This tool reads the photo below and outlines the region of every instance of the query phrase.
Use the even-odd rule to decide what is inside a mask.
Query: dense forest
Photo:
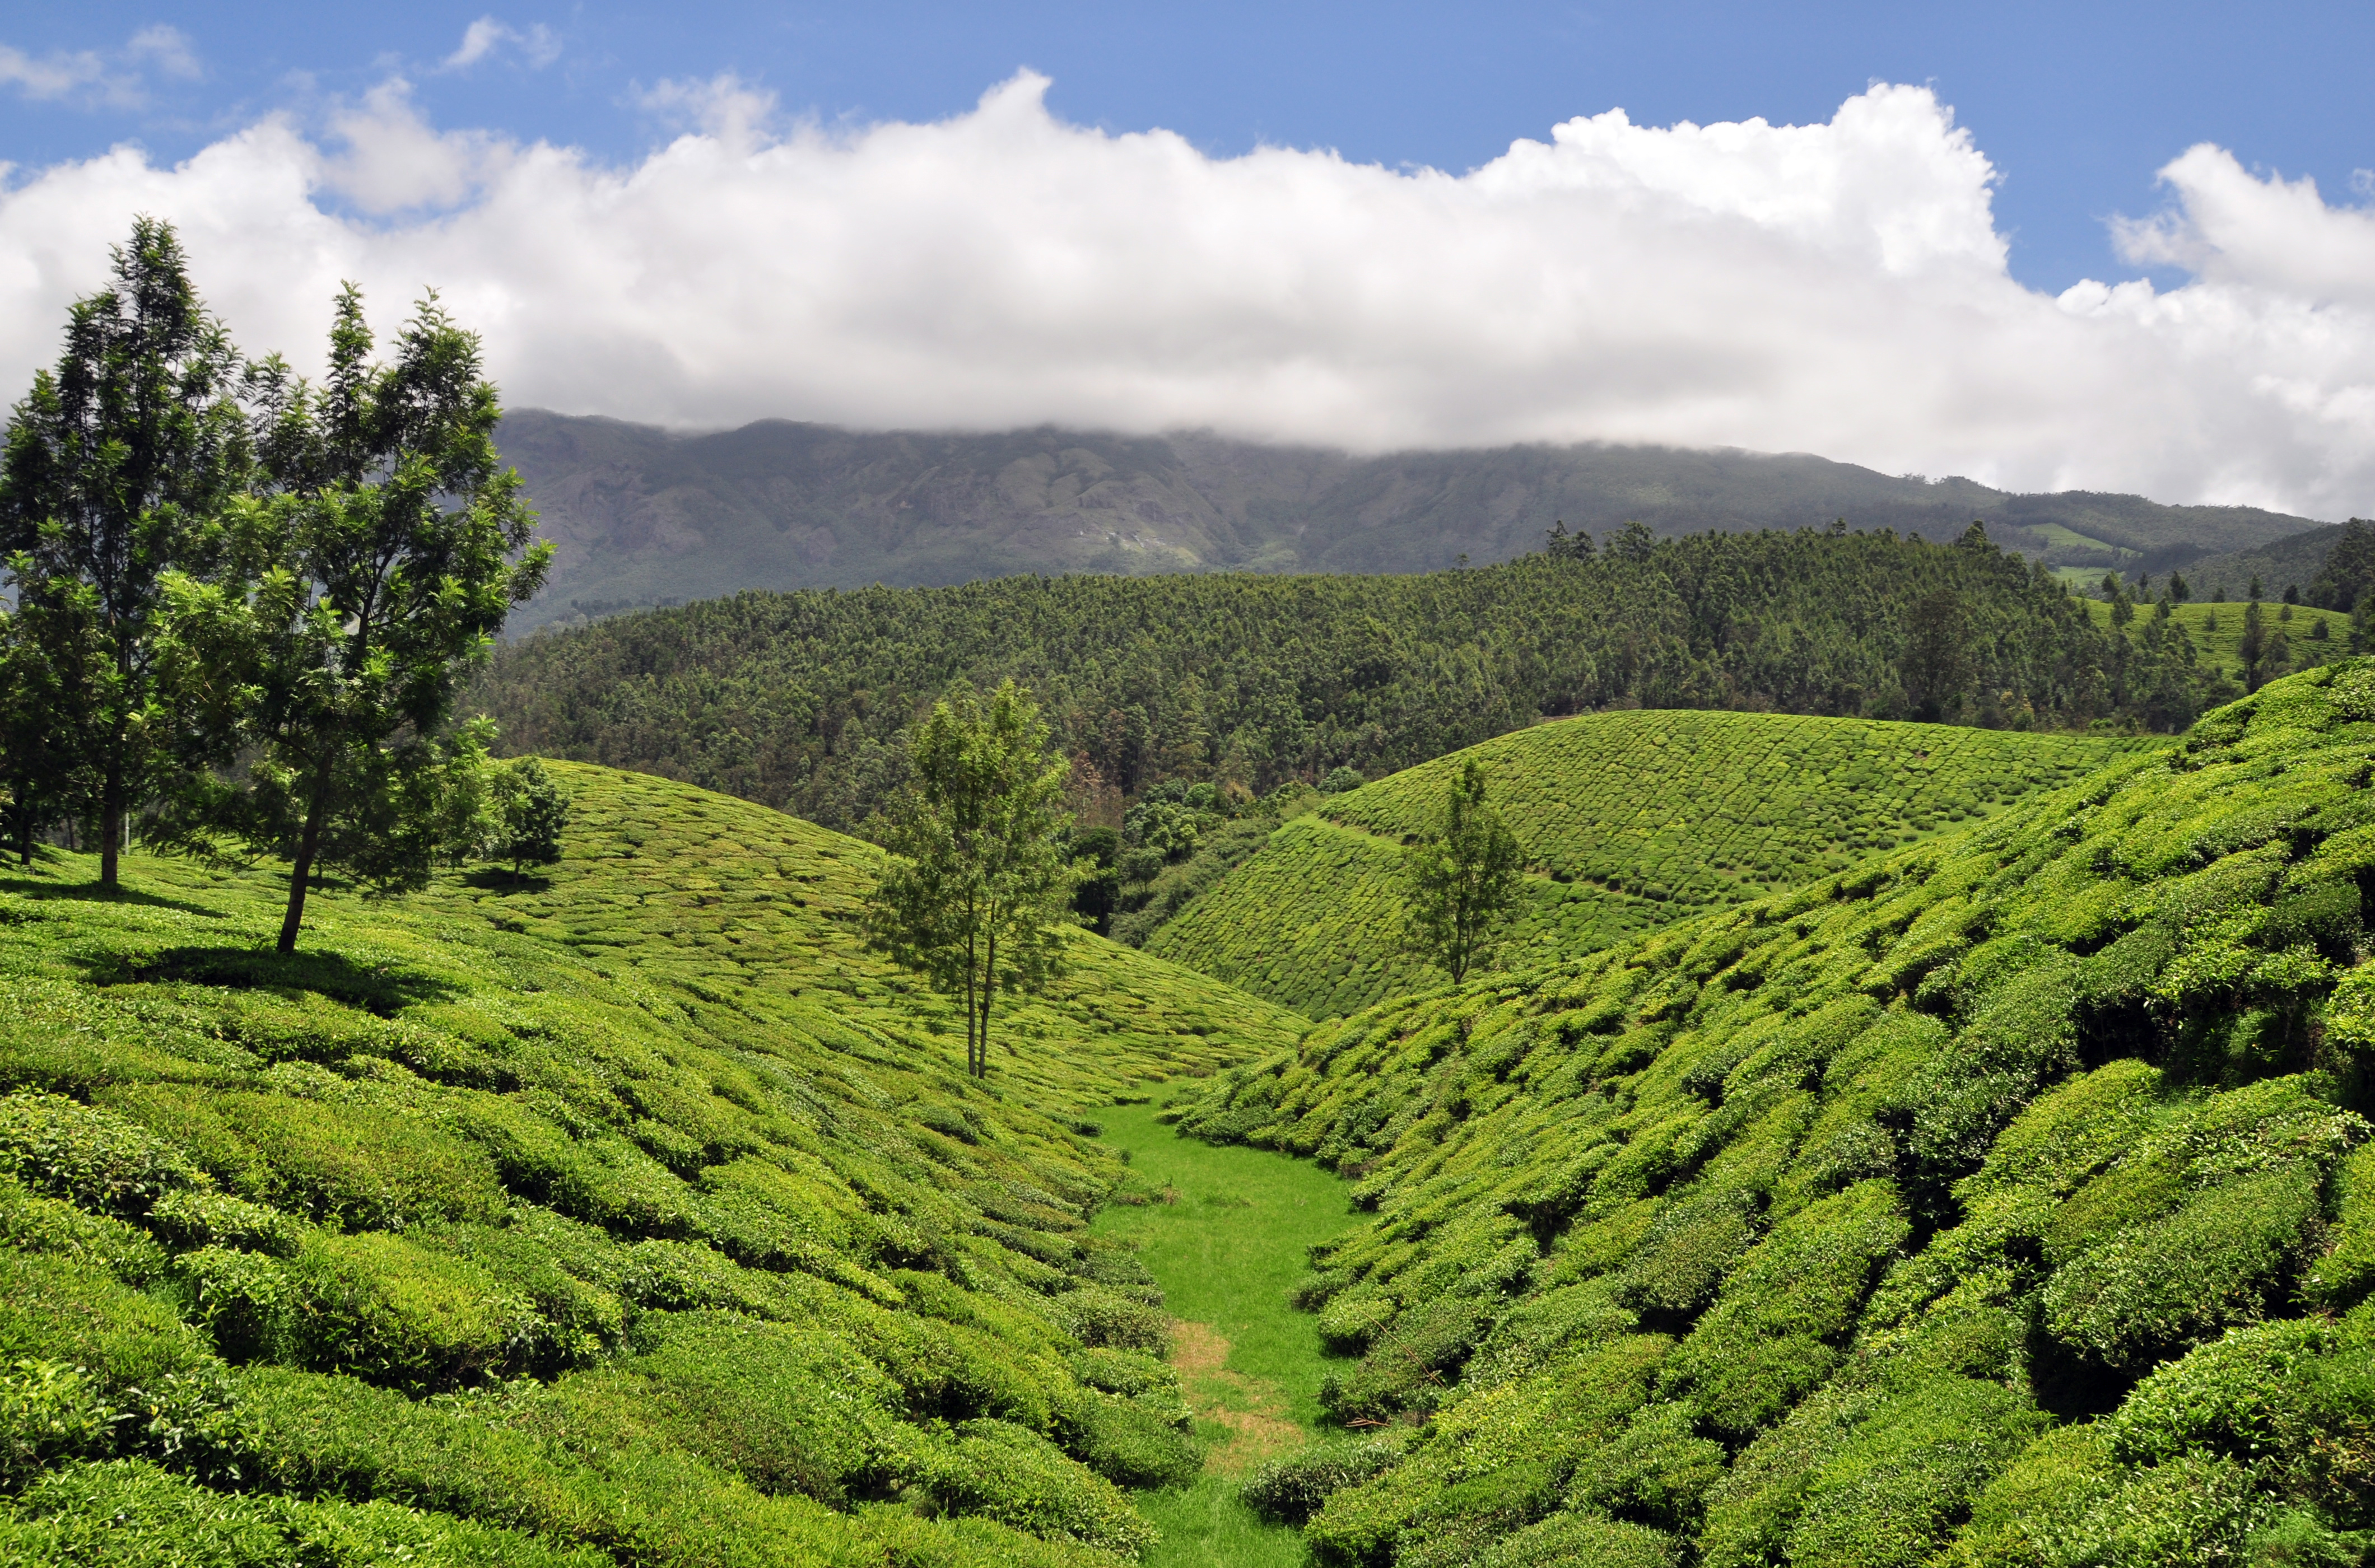
[[[1118,827],[1123,805],[1162,780],[1210,781],[1230,795],[1256,795],[1349,769],[1370,778],[1550,717],[1617,707],[1699,708],[1938,720],[1997,727],[2176,730],[2238,690],[2201,663],[2181,625],[2147,608],[2099,629],[2060,582],[1991,545],[1976,525],[1953,546],[1842,528],[1658,539],[1634,527],[1596,548],[1579,536],[1500,566],[1408,576],[1015,577],[935,589],[754,593],[538,635],[503,649],[475,698],[502,725],[506,748],[656,772],[773,805],[829,826],[857,831],[904,774],[906,725],[951,682],[1018,678],[1037,692],[1075,769],[1075,806],[1086,821]]]

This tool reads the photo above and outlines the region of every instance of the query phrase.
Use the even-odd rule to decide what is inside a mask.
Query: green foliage
[[[2081,728],[2097,719],[2177,729],[2227,689],[2190,665],[2190,647],[2170,631],[2109,637],[2051,580],[1992,548],[1930,545],[1882,532],[1834,536],[1809,530],[1675,537],[1581,561],[1527,557],[1501,566],[1419,576],[1003,577],[944,588],[745,595],[536,636],[503,649],[479,694],[511,748],[679,776],[855,831],[904,782],[906,736],[953,683],[1027,682],[1047,712],[1058,749],[1133,800],[1161,780],[1241,782],[1258,795],[1352,768],[1373,779],[1549,718],[1608,709],[1735,709],[1852,717],[1911,717],[1900,673],[1918,604],[1945,587],[1961,606],[1968,680],[1956,717],[2007,728]],[[1526,814],[1511,793],[1500,801],[1522,836]]]
[[[171,859],[127,858],[125,900],[81,897],[88,860],[63,855],[0,894],[0,1365],[27,1364],[16,1428],[29,1491],[53,1500],[12,1517],[10,1540],[89,1540],[94,1507],[167,1521],[186,1505],[279,1551],[295,1539],[326,1562],[388,1560],[346,1542],[347,1507],[421,1510],[415,1558],[515,1529],[563,1562],[581,1548],[671,1568],[881,1562],[1105,1564],[1147,1536],[1120,1485],[1176,1484],[1200,1463],[1173,1374],[1147,1354],[1083,1343],[1159,1344],[1165,1315],[1142,1267],[1085,1221],[1126,1167],[1077,1130],[1082,1109],[1289,1044],[1298,1023],[1227,988],[1073,930],[1065,978],[1009,1011],[1018,1053],[992,1095],[961,1075],[953,1009],[865,949],[856,919],[881,853],[771,812],[665,783],[552,764],[574,808],[565,855],[545,878],[449,878],[398,902],[320,892],[311,915],[321,950],[284,961],[269,951],[281,911],[272,880]],[[76,1460],[162,1465],[158,1492],[65,1487]]]
[[[110,287],[74,304],[58,368],[39,372],[30,394],[12,409],[0,471],[0,555],[14,590],[8,737],[14,774],[47,764],[58,784],[28,799],[28,809],[70,802],[97,821],[102,886],[114,888],[127,817],[154,785],[178,775],[198,729],[163,676],[174,642],[162,629],[179,574],[202,567],[221,549],[219,510],[248,478],[252,458],[247,424],[232,397],[238,356],[189,281],[186,260],[171,225],[145,217],[136,220],[128,245],[114,250]]]
[[[529,539],[534,525],[515,473],[501,466],[491,438],[501,412],[474,335],[456,326],[431,293],[402,329],[394,361],[376,365],[359,291],[349,284],[337,301],[325,383],[316,390],[271,360],[252,375],[266,493],[229,510],[230,553],[223,571],[184,587],[173,610],[184,700],[207,716],[218,754],[252,759],[244,787],[196,773],[167,813],[171,841],[214,855],[219,835],[290,861],[289,897],[278,950],[293,952],[315,865],[342,869],[384,891],[424,887],[436,858],[467,849],[477,738],[449,744],[443,735],[461,677],[485,659],[508,612],[539,587],[554,547]]]
[[[1401,872],[1405,899],[1405,943],[1413,952],[1448,973],[1455,984],[1490,954],[1495,937],[1514,905],[1520,860],[1517,840],[1487,800],[1486,771],[1471,757],[1456,772],[1429,832],[1405,849]]]
[[[523,874],[529,866],[548,866],[560,861],[569,818],[569,801],[538,758],[530,756],[494,768],[488,787],[495,831],[483,849],[487,858],[511,864],[515,876]]]
[[[1260,1466],[1245,1482],[1241,1491],[1248,1505],[1266,1517],[1298,1526],[1307,1521],[1336,1491],[1368,1481],[1401,1458],[1401,1445],[1382,1438],[1371,1439],[1317,1445]]]
[[[2203,720],[2177,748],[2126,756],[1960,834],[1919,843],[1743,906],[1708,911],[1625,942],[1384,1004],[1310,1030],[1294,1050],[1220,1075],[1179,1112],[1183,1131],[1314,1156],[1357,1177],[1368,1221],[1327,1247],[1304,1299],[1360,1363],[1335,1383],[1346,1413],[1431,1415],[1394,1469],[1331,1493],[1308,1529],[1323,1559],[1352,1563],[1477,1561],[1599,1518],[1668,1536],[1700,1563],[2075,1564],[2356,1561],[2375,1521],[2375,1396],[2361,1241],[2375,995],[2365,981],[2360,890],[2375,859],[2365,759],[2375,739],[2375,666],[2355,661],[2283,678]],[[1571,1381],[1661,1333],[1630,1404],[1579,1399]]]
[[[964,997],[968,1072],[976,1079],[988,1076],[993,1005],[999,988],[1040,990],[1060,972],[1063,948],[1056,934],[1069,897],[1069,869],[1056,843],[1064,770],[1046,755],[1046,730],[1029,694],[1008,680],[983,704],[970,692],[937,704],[914,740],[911,760],[914,783],[892,802],[882,834],[892,856],[864,910],[872,946],[943,990]]]
[[[209,1491],[143,1461],[73,1466],[47,1475],[16,1500],[0,1530],[0,1550],[15,1561],[81,1564],[103,1562],[121,1568],[178,1568],[199,1562],[209,1568],[278,1568],[292,1562],[325,1568],[362,1568],[392,1562],[427,1563],[438,1568],[599,1568],[611,1560],[594,1550],[384,1503],[236,1495]]]
[[[1503,950],[1505,964],[1526,968],[1842,870],[1866,855],[1953,832],[2041,789],[2067,784],[2135,743],[2110,739],[1698,712],[1608,713],[1524,729],[1477,749],[1527,867]],[[1384,779],[1282,824],[1259,851],[1150,938],[1149,949],[1317,1017],[1339,1015],[1436,982],[1372,937],[1396,917],[1398,843],[1424,831],[1459,764],[1446,759]]]

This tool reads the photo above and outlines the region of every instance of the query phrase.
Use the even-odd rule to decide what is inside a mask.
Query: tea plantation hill
[[[2264,633],[2271,637],[2280,630],[2287,640],[2291,671],[2333,662],[2349,656],[2349,615],[2303,605],[2288,607],[2273,600],[2263,604]],[[2192,602],[2172,607],[2171,619],[2186,631],[2203,664],[2224,673],[2239,685],[2242,679],[2240,649],[2246,604],[2232,602]],[[2090,616],[2103,629],[2111,626],[2112,605],[2098,599],[2086,599]],[[2137,607],[2139,621],[2156,613],[2153,607]],[[2326,631],[2322,638],[2315,632],[2321,623]]]
[[[1323,812],[1287,820],[1254,855],[1153,933],[1148,949],[1317,1018],[1338,1016],[1440,981],[1440,973],[1394,952],[1400,860],[1405,836],[1424,831],[1461,760],[1473,755],[1491,768],[1492,796],[1518,839],[1531,873],[1499,962],[1526,968],[1839,870],[1873,853],[1952,831],[2038,791],[2066,783],[2144,742],[2104,737],[2024,734],[1939,725],[1687,711],[1630,711],[1590,715],[1521,730],[1329,799]]]
[[[1302,1021],[1192,973],[1081,934],[1058,994],[1010,1010],[987,1088],[963,1078],[950,1009],[860,951],[848,919],[878,851],[760,808],[654,780],[563,765],[577,807],[564,862],[526,885],[491,872],[396,902],[318,894],[301,954],[275,959],[276,880],[132,855],[122,898],[96,897],[87,858],[55,855],[0,883],[0,1561],[90,1563],[563,1565],[1115,1564],[1150,1539],[1125,1490],[1192,1476],[1201,1463],[1163,1345],[1168,1320],[1134,1255],[1084,1223],[1128,1174],[1075,1111],[1291,1044]]]
[[[1952,545],[1843,531],[1614,537],[1591,560],[1532,555],[1495,567],[1408,576],[1010,577],[946,588],[743,595],[531,636],[502,647],[469,700],[500,722],[507,747],[682,779],[858,832],[905,775],[905,731],[957,681],[986,690],[1009,677],[1031,688],[1065,756],[1087,761],[1082,814],[1117,826],[1123,805],[1163,780],[1236,784],[1258,796],[1349,766],[1374,779],[1552,717],[1623,708],[1710,709],[1900,720],[1951,715],[1991,728],[2085,729],[2097,721],[2169,733],[2239,692],[2153,622],[2107,633],[2058,582],[1966,526]]]
[[[1979,827],[1570,961],[1392,1003],[1316,1030],[1294,1050],[1214,1080],[1179,1116],[1183,1129],[1303,1154],[1354,1174],[1374,1219],[1325,1253],[1297,1294],[1351,1361],[1323,1393],[1340,1421],[1382,1423],[1385,1435],[1263,1476],[1252,1495],[1298,1515],[1323,1564],[1795,1564],[1798,1568],[2362,1562],[2375,1537],[2375,965],[2366,965],[2365,901],[2375,875],[2375,661],[2294,676],[2204,718],[2179,747],[2127,757]]]

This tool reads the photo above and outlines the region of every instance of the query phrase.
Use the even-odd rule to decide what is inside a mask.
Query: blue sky
[[[429,286],[476,330],[511,402],[695,429],[777,416],[864,428],[1196,430],[1366,451],[1594,440],[1813,452],[1887,471],[2275,507],[2319,518],[2375,514],[2375,123],[2364,101],[2375,6],[1743,6],[1080,5],[669,6],[138,6],[91,0],[0,16],[0,387],[22,386],[138,212],[179,225],[201,287],[244,348],[313,364],[331,294],[356,279],[386,325]]]
[[[431,121],[577,145],[617,160],[644,153],[668,128],[634,104],[639,85],[731,71],[822,120],[932,120],[962,111],[1021,66],[1053,77],[1048,104],[1062,118],[1115,131],[1171,128],[1213,154],[1239,153],[1260,142],[1337,149],[1352,159],[1465,171],[1567,118],[1622,106],[1641,124],[1748,119],[1816,123],[1873,80],[1932,85],[2002,174],[1995,203],[2015,277],[2043,289],[2145,272],[2114,255],[2104,219],[2160,206],[2154,172],[2197,141],[2217,142],[2253,169],[2314,178],[2329,200],[2351,198],[2353,172],[2375,166],[2375,114],[2367,105],[2365,70],[2375,54],[2375,6],[2206,4],[1790,6],[1703,3],[1616,6],[1212,4],[504,6],[134,5],[98,2],[19,9],[0,26],[0,42],[31,58],[93,54],[115,72],[137,67],[125,41],[161,22],[185,37],[198,73],[145,70],[137,103],[96,85],[45,99],[0,90],[0,158],[22,168],[88,156],[127,137],[171,159],[271,109],[307,113],[400,71]],[[467,67],[442,71],[473,21],[491,14],[516,35]]]

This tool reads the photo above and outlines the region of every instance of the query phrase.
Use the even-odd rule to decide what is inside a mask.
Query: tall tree
[[[113,255],[112,286],[72,307],[62,359],[14,409],[0,466],[0,548],[16,588],[24,640],[38,652],[55,701],[48,746],[74,760],[100,831],[101,887],[114,889],[128,816],[160,780],[183,765],[181,724],[160,690],[158,620],[173,572],[205,571],[221,539],[216,518],[250,475],[247,425],[234,397],[239,361],[221,326],[201,305],[172,228],[144,217]]]
[[[1971,680],[1967,621],[1960,596],[1950,588],[1941,587],[1921,597],[1914,606],[1905,654],[1900,666],[1900,680],[1915,717],[1934,722],[1951,719]],[[2114,601],[2114,619],[2127,601],[2123,597]]]
[[[1452,778],[1432,831],[1405,851],[1402,873],[1407,901],[1404,938],[1406,947],[1447,972],[1456,984],[1489,955],[1495,935],[1516,904],[1522,859],[1515,838],[1487,799],[1488,777],[1481,763],[1470,757]]]
[[[551,546],[529,541],[535,520],[492,442],[500,410],[496,390],[482,375],[479,339],[454,324],[431,294],[401,330],[392,361],[377,363],[359,290],[348,285],[337,301],[325,382],[317,389],[269,360],[252,375],[270,495],[233,511],[232,535],[243,578],[231,591],[190,590],[175,619],[190,683],[213,694],[217,723],[256,759],[243,782],[197,781],[178,817],[183,842],[205,850],[223,832],[292,862],[279,951],[293,951],[316,869],[337,866],[383,891],[421,886],[438,857],[477,836],[479,804],[473,774],[487,738],[477,727],[448,733],[457,687],[487,656],[508,611],[541,585]]]
[[[1000,989],[1036,989],[1058,973],[1074,870],[1058,845],[1068,763],[1050,752],[1047,728],[1028,693],[1007,679],[984,704],[970,690],[937,703],[912,742],[912,777],[886,812],[881,842],[892,855],[864,910],[870,945],[964,1001],[968,1073],[987,1077],[994,999]]]

